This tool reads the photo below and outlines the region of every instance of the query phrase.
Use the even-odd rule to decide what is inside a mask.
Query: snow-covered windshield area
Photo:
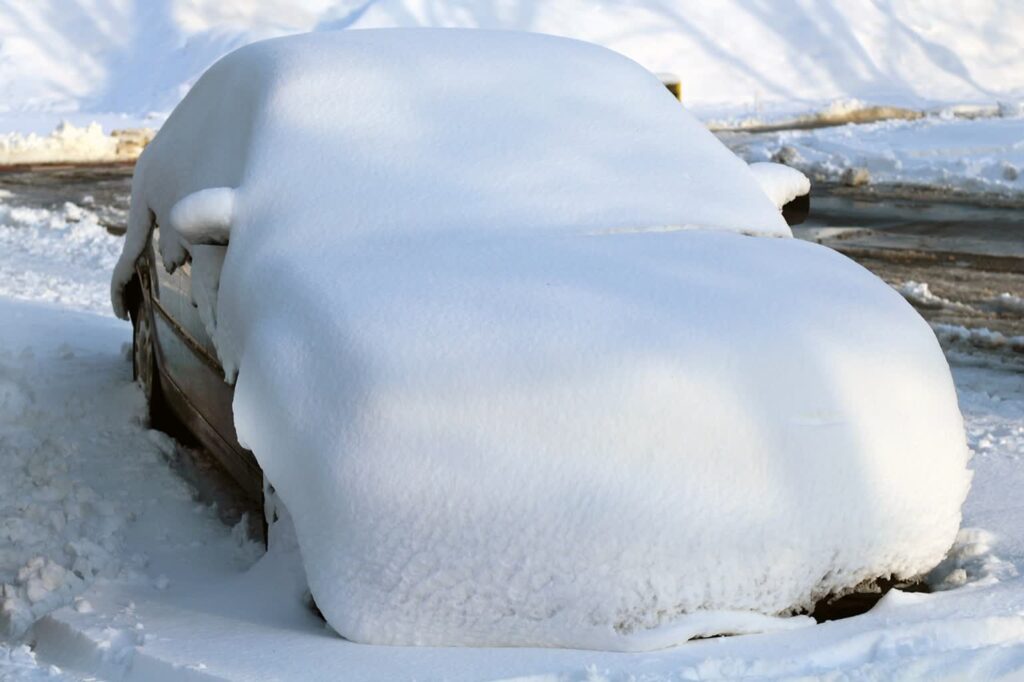
[[[285,38],[243,48],[206,74],[142,156],[134,181],[128,240],[114,279],[115,300],[154,219],[161,225],[161,253],[172,267],[196,241],[230,238],[219,283],[214,340],[228,374],[236,377],[236,428],[291,512],[313,595],[330,624],[346,638],[371,644],[530,645],[636,650],[661,648],[701,635],[792,628],[811,620],[780,618],[878,576],[911,577],[935,566],[955,540],[968,483],[967,449],[948,367],[929,326],[881,280],[829,249],[788,239],[789,230],[750,170],[678,106],[656,79],[632,62],[603,49],[567,40],[509,33],[370,31]]]

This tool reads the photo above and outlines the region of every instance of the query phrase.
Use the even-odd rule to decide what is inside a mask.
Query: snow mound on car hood
[[[734,232],[787,235],[782,219],[746,167],[709,136],[641,68],[605,50],[550,37],[457,32],[354,32],[272,41],[238,51],[204,76],[144,154],[133,185],[132,217],[120,277],[145,240],[151,217],[169,227],[171,206],[202,188],[238,188],[210,205],[233,222],[219,287],[216,344],[228,370],[238,369],[234,408],[237,429],[291,511],[313,594],[331,626],[352,641],[390,644],[563,646],[629,650],[658,648],[695,636],[778,627],[771,618],[879,575],[911,576],[934,566],[954,540],[969,480],[965,440],[949,371],[932,332],[900,296],[859,266],[827,249],[786,239],[755,239]],[[173,229],[161,229],[163,258],[173,266],[186,250]]]
[[[963,429],[948,369],[931,330],[893,290],[851,261],[821,246],[697,231],[527,236],[509,233],[474,241],[469,235],[365,242],[357,252],[336,244],[297,272],[278,257],[285,240],[255,243],[223,288],[221,313],[232,317],[247,345],[240,367],[235,403],[236,425],[293,513],[313,594],[329,622],[344,636],[361,642],[442,645],[540,645],[629,650],[657,648],[694,636],[751,630],[750,613],[781,614],[879,575],[913,576],[936,565],[955,537],[969,480]]]

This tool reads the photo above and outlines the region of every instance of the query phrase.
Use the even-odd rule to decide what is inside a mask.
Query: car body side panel
[[[223,372],[212,351],[212,344],[191,301],[188,269],[167,273],[151,245],[139,262],[138,267],[143,293],[143,304],[152,318],[155,340],[155,349],[162,390],[176,416],[216,458],[252,499],[260,500],[262,495],[262,473],[252,453],[238,444],[232,412],[233,387],[225,382]]]

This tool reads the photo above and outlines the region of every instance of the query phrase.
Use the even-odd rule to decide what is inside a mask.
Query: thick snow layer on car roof
[[[118,275],[127,276],[153,212],[162,226],[168,224],[171,206],[191,192],[214,187],[238,187],[240,211],[275,216],[274,224],[286,231],[296,222],[315,224],[325,231],[409,233],[444,229],[607,229],[665,225],[719,229],[789,237],[788,227],[761,192],[749,169],[674,100],[656,78],[634,62],[599,46],[548,36],[492,31],[391,29],[312,34],[261,42],[242,48],[211,67],[172,115],[138,162],[128,253]]]
[[[639,66],[598,48],[549,37],[459,32],[354,32],[273,41],[242,49],[204,77],[147,150],[136,173],[129,238],[117,278],[143,242],[152,216],[160,221],[163,259],[179,263],[189,240],[230,240],[219,282],[215,341],[229,374],[236,371],[235,424],[292,514],[313,594],[332,627],[358,642],[449,645],[541,645],[631,650],[663,647],[693,636],[801,625],[764,618],[808,607],[816,598],[882,575],[912,576],[936,565],[955,538],[968,482],[966,443],[948,368],[929,326],[884,282],[825,247],[734,233],[789,234],[748,168],[715,143]]]

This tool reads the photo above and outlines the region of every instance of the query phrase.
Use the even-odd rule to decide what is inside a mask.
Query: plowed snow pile
[[[929,326],[884,282],[831,250],[794,240],[749,170],[694,120],[640,66],[600,48],[554,38],[481,32],[359,32],[284,38],[247,47],[220,62],[199,82],[141,158],[135,180],[128,241],[114,281],[115,300],[156,216],[166,262],[180,263],[188,246],[174,227],[208,240],[231,228],[214,324],[219,355],[237,381],[234,409],[238,430],[290,509],[315,600],[335,630],[356,642],[452,645],[539,645],[632,650],[664,647],[698,635],[800,626],[809,618],[779,619],[825,595],[882,575],[913,576],[937,565],[956,537],[968,482],[966,442],[948,367]]]

